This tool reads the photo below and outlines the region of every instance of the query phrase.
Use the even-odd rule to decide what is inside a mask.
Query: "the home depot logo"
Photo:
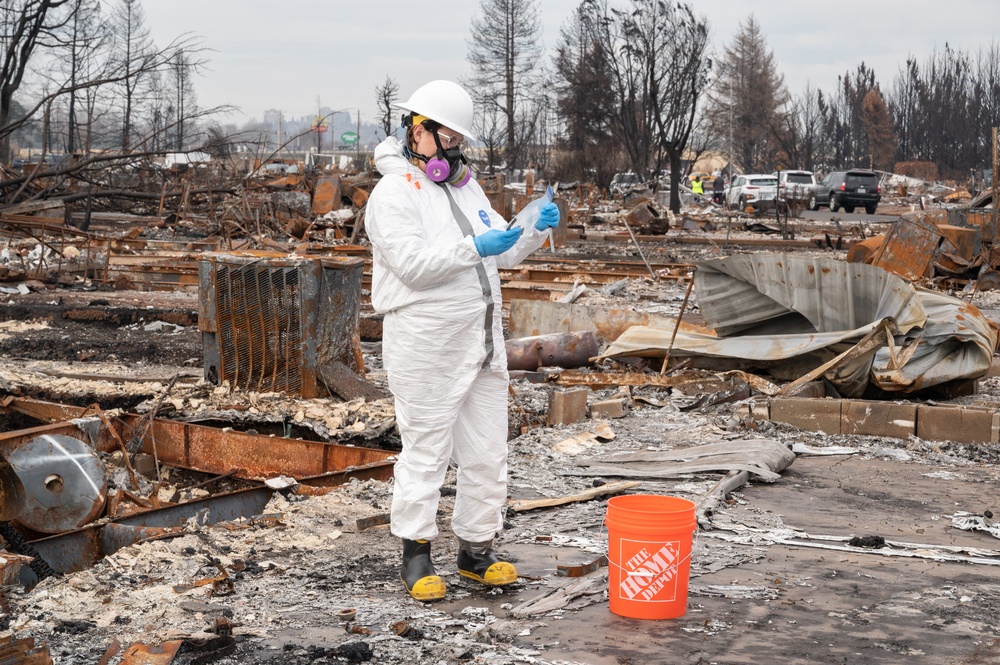
[[[675,600],[677,591],[677,569],[681,546],[680,541],[660,542],[636,541],[620,539],[620,560],[624,562],[621,567],[620,593],[622,598],[639,602],[671,602]]]

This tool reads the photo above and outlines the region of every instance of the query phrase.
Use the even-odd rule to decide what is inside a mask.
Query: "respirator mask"
[[[427,156],[410,150],[409,145],[405,146],[404,153],[407,157],[416,158],[424,162],[424,170],[427,176],[434,182],[441,185],[450,184],[456,187],[463,187],[471,180],[473,173],[459,147],[444,149],[438,134],[438,124],[431,121],[423,121],[422,125],[434,138],[436,146],[435,156]],[[404,127],[412,126],[413,116],[408,114],[404,119]]]

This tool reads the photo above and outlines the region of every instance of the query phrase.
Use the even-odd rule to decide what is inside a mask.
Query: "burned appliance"
[[[338,361],[360,373],[363,369],[358,323],[363,267],[363,259],[344,257],[303,258],[271,253],[215,254],[199,262],[199,328],[203,333],[205,379],[218,384],[228,381],[231,386],[258,392],[283,392],[309,398],[322,394],[317,371],[325,364]]]

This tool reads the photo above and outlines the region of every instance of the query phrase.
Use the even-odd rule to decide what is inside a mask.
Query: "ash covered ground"
[[[634,408],[626,417],[606,423],[614,437],[584,437],[586,450],[560,453],[557,443],[596,429],[595,421],[545,428],[548,386],[515,380],[511,405],[510,494],[513,499],[565,496],[613,479],[574,475],[582,458],[628,451],[661,451],[742,439],[765,439],[822,450],[844,445],[855,452],[829,456],[801,454],[776,483],[753,482],[728,496],[713,518],[716,528],[699,533],[691,559],[691,594],[686,616],[663,622],[629,620],[608,613],[605,571],[596,571],[592,588],[555,609],[531,615],[529,602],[578,581],[555,575],[557,566],[591,562],[607,549],[603,499],[526,512],[509,511],[497,548],[517,564],[522,579],[507,589],[486,589],[456,574],[456,543],[448,528],[455,479],[450,476],[442,493],[434,558],[450,589],[445,602],[424,605],[406,597],[398,578],[400,546],[385,526],[359,530],[357,520],[388,512],[392,482],[356,481],[323,497],[277,492],[260,519],[210,526],[191,520],[184,536],[125,548],[85,571],[47,579],[33,589],[4,588],[2,633],[46,641],[56,663],[96,664],[113,643],[157,645],[177,639],[210,640],[209,628],[222,616],[233,626],[234,645],[210,653],[185,646],[172,663],[532,663],[613,665],[635,663],[747,663],[766,657],[780,663],[988,663],[1000,660],[1000,607],[996,574],[1000,545],[990,533],[962,531],[952,524],[955,513],[995,514],[1000,457],[995,445],[814,434],[779,424],[747,420],[733,403],[686,411],[692,398],[674,391],[639,387],[627,393]],[[6,393],[55,397],[81,404],[95,401],[147,412],[173,369],[199,369],[200,335],[193,326],[146,330],[149,320],[125,326],[71,324],[56,320],[9,322],[0,331],[0,386]],[[360,432],[377,432],[371,444],[392,447],[391,400],[361,405],[224,391],[194,379],[174,386],[164,416],[194,416],[248,429],[264,422],[295,423],[301,434],[322,440],[356,440]],[[633,280],[613,296],[591,289],[580,302],[622,304],[677,315],[684,289],[673,283]],[[640,491],[697,499],[718,482],[719,474],[692,474],[682,478],[644,482]],[[816,544],[842,545],[853,536],[876,536],[900,544],[896,558],[875,550],[823,549]],[[1000,380],[991,377],[960,404],[1000,405]],[[384,387],[378,344],[366,344],[368,379]],[[84,371],[137,375],[129,383],[59,377]],[[1000,297],[990,291],[967,296],[986,313],[1000,310]],[[166,470],[166,486],[192,482],[184,473]],[[616,389],[593,394],[591,400],[623,395]],[[225,572],[232,584],[205,584]],[[697,318],[696,299],[688,315]]]

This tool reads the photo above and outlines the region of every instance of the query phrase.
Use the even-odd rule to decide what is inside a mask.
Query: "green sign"
[[[358,142],[359,137],[357,133],[353,131],[346,131],[341,136],[341,141],[346,144],[353,144]]]

